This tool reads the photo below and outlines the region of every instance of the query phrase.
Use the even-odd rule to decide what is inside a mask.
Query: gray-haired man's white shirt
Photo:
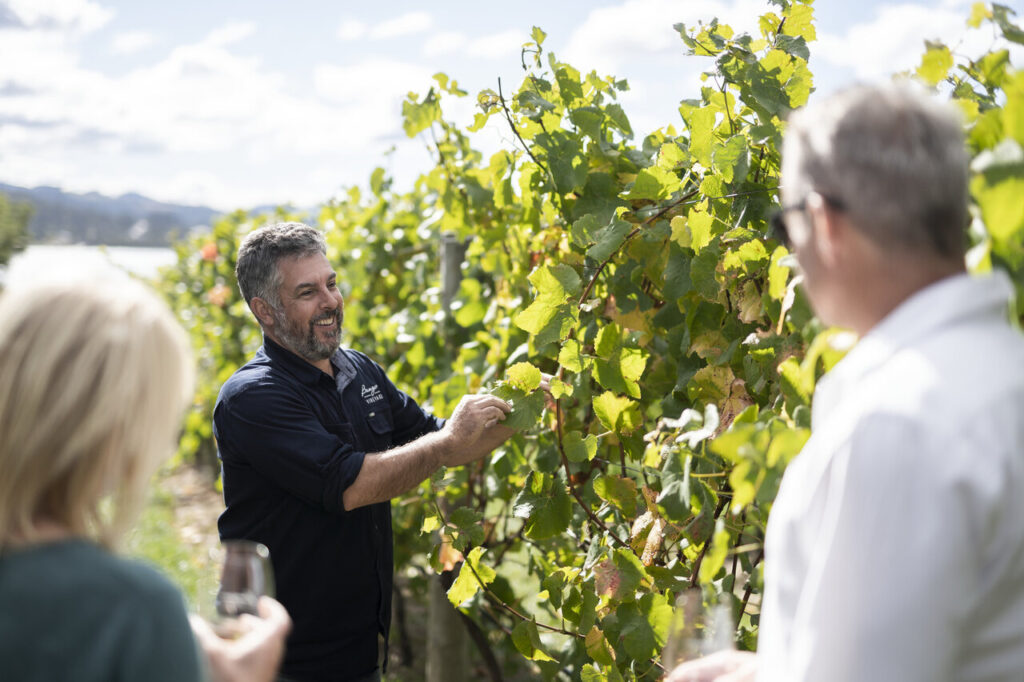
[[[760,682],[870,682],[1024,681],[1024,338],[1008,324],[1006,304],[1012,288],[1004,275],[985,277],[952,276],[916,293],[876,326],[820,384],[814,400],[812,437],[786,472],[767,530],[765,592],[758,653]]]

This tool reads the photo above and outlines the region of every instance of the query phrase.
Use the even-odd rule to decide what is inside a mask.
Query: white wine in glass
[[[220,636],[233,639],[242,633],[237,619],[244,614],[258,615],[258,601],[262,595],[274,597],[274,582],[269,550],[265,545],[247,540],[229,540],[223,542],[224,558],[220,583],[215,602],[217,618],[214,624],[215,629]]]
[[[713,604],[705,605],[703,592],[699,589],[689,589],[678,596],[663,651],[661,662],[666,671],[670,671],[681,663],[703,657],[718,651],[734,649],[734,628],[731,610],[727,604]]]

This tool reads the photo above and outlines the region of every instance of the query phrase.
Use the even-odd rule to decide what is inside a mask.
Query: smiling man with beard
[[[430,415],[392,384],[378,365],[360,352],[340,348],[344,304],[321,232],[300,223],[279,223],[251,232],[240,246],[236,268],[240,290],[264,332],[264,346],[223,385],[214,412],[214,431],[221,461],[226,509],[218,521],[221,539],[250,539],[269,546],[277,585],[277,596],[294,620],[280,680],[310,681],[379,680],[386,654],[390,618],[393,565],[390,499],[412,489],[439,467],[463,465],[484,456],[512,435],[501,423],[510,407],[494,396],[465,395],[447,422]]]

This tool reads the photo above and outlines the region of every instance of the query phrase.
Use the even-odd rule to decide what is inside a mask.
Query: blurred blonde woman
[[[141,285],[108,272],[87,280],[26,286],[0,295],[0,668],[4,681],[112,681],[273,680],[290,622],[282,606],[270,599],[261,603],[262,619],[252,618],[250,631],[235,643],[218,640],[203,622],[189,623],[181,595],[166,578],[145,565],[117,557],[112,551],[125,530],[137,519],[149,478],[174,448],[182,413],[192,396],[193,372],[186,337],[162,302]]]

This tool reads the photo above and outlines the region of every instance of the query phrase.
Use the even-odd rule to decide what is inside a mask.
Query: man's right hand
[[[499,424],[511,410],[508,403],[492,395],[468,395],[463,396],[452,415],[445,424],[444,430],[448,445],[440,463],[446,466],[459,466],[479,459],[510,438],[514,431]]]

